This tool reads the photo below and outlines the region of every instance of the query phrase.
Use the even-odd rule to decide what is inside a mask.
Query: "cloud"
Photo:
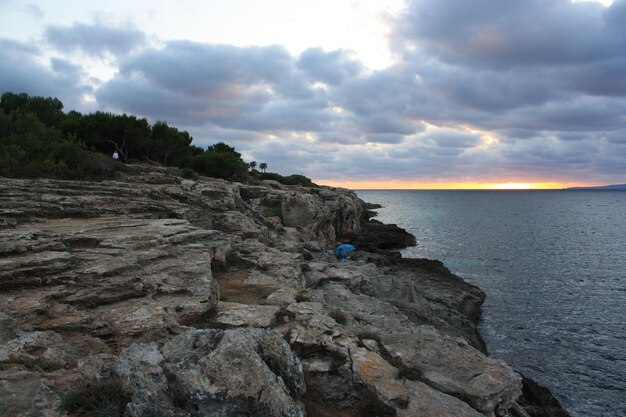
[[[448,148],[457,148],[461,149],[474,147],[479,143],[480,139],[476,134],[473,134],[446,129],[440,129],[428,135],[431,141],[439,147]]]
[[[164,120],[193,134],[195,144],[205,146],[225,139],[248,158],[267,162],[273,171],[303,173],[318,179],[371,180],[409,179],[422,182],[436,179],[492,182],[497,175],[505,180],[566,180],[576,178],[592,181],[622,177],[626,159],[626,118],[626,0],[617,0],[608,8],[592,3],[573,3],[568,0],[530,0],[522,2],[443,0],[408,0],[403,13],[389,19],[396,62],[387,68],[371,72],[347,50],[328,51],[314,46],[295,56],[282,46],[236,46],[181,40],[161,40],[158,47],[148,44],[146,35],[138,30],[84,23],[47,28],[44,39],[56,48],[54,57],[35,43],[30,45],[8,40],[0,41],[0,88],[58,97],[73,102],[90,89],[81,81],[90,79],[82,62],[85,54],[98,58],[114,54],[114,76],[92,85],[98,108]]]
[[[25,5],[24,6],[24,10],[28,13],[34,17],[38,19],[42,19],[45,15],[45,14],[41,8],[37,4],[33,3],[29,3]]]
[[[141,31],[134,29],[108,26],[100,23],[89,24],[79,23],[75,23],[71,26],[51,26],[46,29],[44,35],[47,41],[59,51],[68,52],[72,52],[79,51],[87,55],[98,57],[104,57],[107,53],[117,56],[122,56],[146,44],[146,35]]]
[[[102,104],[125,111],[133,111],[148,115],[158,114],[197,125],[212,123],[223,127],[253,130],[317,129],[327,118],[326,111],[327,103],[295,67],[293,57],[282,47],[276,46],[260,47],[237,47],[229,45],[216,45],[185,41],[167,42],[164,48],[149,48],[121,60],[119,73],[97,90],[97,98]]]
[[[124,59],[120,67],[122,77],[135,73],[140,73],[156,86],[190,95],[214,98],[222,97],[226,99],[232,94],[238,94],[229,86],[263,86],[272,88],[276,93],[292,96],[305,96],[310,94],[300,80],[294,79],[292,59],[286,49],[280,46],[254,47],[238,47],[230,45],[217,45],[186,41],[170,41],[163,49],[149,48],[134,56]]]
[[[530,0],[512,3],[495,0],[479,0],[468,2],[461,0],[447,0],[434,3],[424,0],[412,0],[399,20],[397,36],[404,42],[412,43],[428,54],[444,61],[477,65],[505,67],[513,65],[529,66],[533,65],[575,63],[585,62],[612,57],[618,49],[624,46],[624,30],[608,22],[623,21],[620,3],[605,12],[605,8],[597,3],[584,2],[574,3],[568,0]]]
[[[72,108],[79,107],[82,95],[91,91],[90,87],[82,83],[80,79],[82,72],[80,67],[62,59],[52,58],[51,63],[51,69],[40,63],[40,50],[31,44],[25,44],[11,40],[0,39],[0,93],[8,91],[18,93],[25,92],[32,95],[59,97],[64,103],[66,108]]]
[[[360,68],[360,64],[345,59],[345,53],[341,51],[327,53],[317,49],[307,51],[296,58],[279,46],[255,47],[239,47],[228,45],[217,45],[186,41],[167,42],[163,48],[149,48],[120,60],[120,71],[115,77],[98,89],[96,96],[100,103],[112,109],[138,113],[199,126],[211,124],[221,128],[272,133],[280,136],[286,132],[313,132],[327,139],[338,129],[343,139],[349,138],[360,143],[370,142],[397,143],[403,139],[400,135],[411,134],[424,128],[419,121],[406,119],[386,109],[374,116],[345,112],[337,105],[338,97],[334,97],[334,88],[319,88],[316,84],[319,80],[342,84],[342,80]]]
[[[312,80],[321,82],[332,85],[338,85],[345,79],[357,76],[363,69],[362,65],[357,61],[351,58],[348,52],[342,50],[338,50],[327,52],[320,48],[309,48],[300,54],[296,66],[308,75]]]

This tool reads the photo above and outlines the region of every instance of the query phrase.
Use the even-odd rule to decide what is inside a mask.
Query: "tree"
[[[234,155],[238,158],[240,158],[241,154],[237,152],[236,152],[235,148],[228,145],[223,142],[219,142],[215,144],[208,147],[207,148],[208,151],[213,151],[221,153],[230,153]]]
[[[256,169],[257,163],[256,161],[251,161],[248,165],[251,171],[254,171]]]
[[[259,167],[262,171],[264,174],[267,168],[268,168],[268,164],[264,162],[260,163]]]
[[[59,127],[65,116],[62,110],[64,106],[58,98],[33,96],[32,97],[25,93],[16,94],[11,92],[2,93],[0,100],[0,107],[8,114],[14,111],[20,110],[26,113],[34,113],[40,122],[47,126]]]
[[[221,142],[207,148],[205,152],[192,158],[192,168],[198,172],[208,176],[227,179],[245,173],[249,166],[240,158],[240,153],[236,152],[234,148]]]
[[[66,134],[55,127],[44,124],[34,112],[24,110],[20,108],[7,114],[4,110],[0,109],[0,175],[12,177],[50,177],[70,179],[100,178],[111,173],[111,168],[102,162],[101,158],[109,159],[84,150],[74,135]]]
[[[127,163],[129,158],[142,158],[146,155],[151,143],[150,139],[151,131],[147,120],[133,115],[116,115],[99,111],[89,115],[84,118],[84,123],[80,137],[85,140],[86,144],[93,149],[101,152],[110,154],[114,151],[118,151],[123,160]]]
[[[167,166],[169,161],[176,160],[183,156],[185,152],[189,147],[193,138],[185,131],[180,132],[177,128],[168,126],[166,121],[158,121],[151,127],[151,146],[146,151],[143,158],[150,159],[154,159],[157,163],[162,163]]]

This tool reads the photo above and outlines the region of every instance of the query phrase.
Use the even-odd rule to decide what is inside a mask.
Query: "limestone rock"
[[[18,303],[0,301],[0,310],[10,314],[19,321],[28,322],[40,329],[55,329],[65,326],[78,326],[95,333],[104,326],[111,328],[118,334],[136,335],[190,320],[204,314],[215,307],[217,300],[217,289],[211,273],[212,257],[221,258],[230,245],[218,232],[197,229],[184,219],[140,220],[119,217],[82,220],[52,219],[39,223],[35,240],[66,245],[66,250],[37,252],[1,259],[6,272],[2,286],[17,289],[34,285],[38,288],[29,290],[30,301],[40,297],[43,314],[32,316],[33,310],[25,304],[23,310]],[[24,232],[21,225],[3,237],[9,241],[13,233],[16,238]],[[42,243],[41,247],[51,246]]]
[[[382,343],[387,353],[402,370],[413,379],[420,380],[440,391],[466,401],[474,408],[487,415],[503,414],[521,394],[521,377],[512,370],[502,361],[488,358],[461,339],[456,339],[440,335],[435,329],[425,326],[420,326],[411,333],[399,333],[383,335]]]
[[[1,312],[0,313],[0,344],[3,344],[17,337],[17,325],[15,320],[11,317]]]
[[[165,359],[154,342],[149,344],[134,344],[123,350],[115,364],[114,371],[121,381],[126,392],[132,396],[126,407],[126,413],[134,417],[153,416],[171,416],[176,415],[173,403],[168,393],[168,382],[161,365]]]
[[[409,417],[416,416],[437,416],[482,417],[482,415],[460,400],[440,392],[421,382],[408,380],[399,377],[399,371],[377,354],[368,350],[352,347],[350,350],[354,373],[378,396],[381,401],[393,408],[397,408],[397,415]]]
[[[282,202],[282,206],[283,224],[287,227],[291,227],[303,229],[306,237],[323,243],[324,246],[328,248],[333,247],[336,239],[336,231],[333,223],[335,219],[335,214],[324,201],[317,196],[312,194],[301,193],[295,194],[285,196]]]
[[[0,360],[14,354],[55,361],[65,368],[54,372],[26,372],[22,364],[0,371],[0,408],[9,404],[14,415],[58,415],[58,392],[68,392],[82,385],[118,379],[131,399],[126,408],[126,417],[230,416],[235,415],[291,416],[316,415],[449,415],[475,417],[506,412],[519,393],[519,378],[503,363],[487,358],[475,326],[485,294],[452,274],[438,261],[408,260],[380,251],[414,243],[414,238],[402,229],[368,220],[371,215],[351,190],[295,187],[271,183],[248,185],[200,177],[193,181],[179,178],[171,168],[128,165],[114,181],[91,182],[0,178]],[[348,262],[338,263],[331,251],[339,241],[354,243],[359,250]],[[263,209],[281,204],[283,219],[262,217]],[[212,329],[191,330],[190,325],[200,323]],[[15,400],[15,392],[28,392],[29,398]]]
[[[61,334],[51,331],[42,332],[38,331],[33,333],[22,332],[15,338],[1,345],[0,346],[0,360],[5,360],[12,356],[21,357],[38,357],[62,366],[75,362],[77,351],[74,347],[65,342]]]
[[[219,302],[217,308],[217,312],[215,317],[212,321],[215,325],[228,328],[233,327],[258,327],[267,328],[272,326],[276,321],[276,317],[280,310],[280,306],[264,305],[251,305],[228,302]]]
[[[321,200],[311,195],[290,195],[282,202],[283,224],[288,227],[307,227],[315,218],[323,205]]]
[[[444,416],[467,417],[482,417],[485,415],[478,412],[464,402],[456,398],[436,390],[421,382],[408,380],[404,380],[404,386],[407,390],[410,400],[406,409],[399,410],[398,416],[408,417],[419,416]]]
[[[163,351],[167,361],[164,366],[171,381],[173,392],[179,406],[195,415],[201,415],[193,410],[202,410],[202,415],[216,415],[223,416],[238,415],[291,416],[305,416],[304,408],[298,399],[304,392],[304,383],[301,364],[278,333],[250,329],[245,331],[220,331],[210,330],[190,332],[173,339],[164,346]]]
[[[37,373],[12,368],[6,370],[0,371],[0,416],[31,417],[56,417],[61,415],[60,406],[62,401],[59,397],[45,382]]]
[[[296,302],[296,296],[297,292],[295,289],[287,288],[281,288],[268,296],[265,301],[266,304],[279,306],[284,307]]]

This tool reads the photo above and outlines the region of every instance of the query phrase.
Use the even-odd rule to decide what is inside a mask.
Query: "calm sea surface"
[[[403,250],[403,256],[439,259],[455,273],[482,288],[486,293],[481,329],[491,355],[505,360],[516,369],[552,390],[565,408],[575,417],[626,417],[626,191],[357,191],[358,196],[367,202],[383,204],[377,219],[387,223],[396,223],[417,237],[418,246]]]

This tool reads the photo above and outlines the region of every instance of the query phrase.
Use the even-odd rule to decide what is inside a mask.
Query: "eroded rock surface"
[[[123,391],[121,409],[124,416],[451,416],[506,415],[512,413],[521,390],[521,379],[506,364],[487,358],[476,325],[484,293],[454,276],[437,261],[407,260],[377,251],[415,243],[414,238],[401,229],[368,221],[368,208],[350,191],[331,188],[310,189],[276,184],[241,184],[212,179],[184,180],[168,169],[130,165],[116,181],[92,182],[0,179],[0,326],[0,416],[61,415],[61,396],[109,383]],[[339,263],[330,251],[338,241],[357,243],[358,250],[348,262]],[[281,207],[282,217],[266,217],[268,208]]]

